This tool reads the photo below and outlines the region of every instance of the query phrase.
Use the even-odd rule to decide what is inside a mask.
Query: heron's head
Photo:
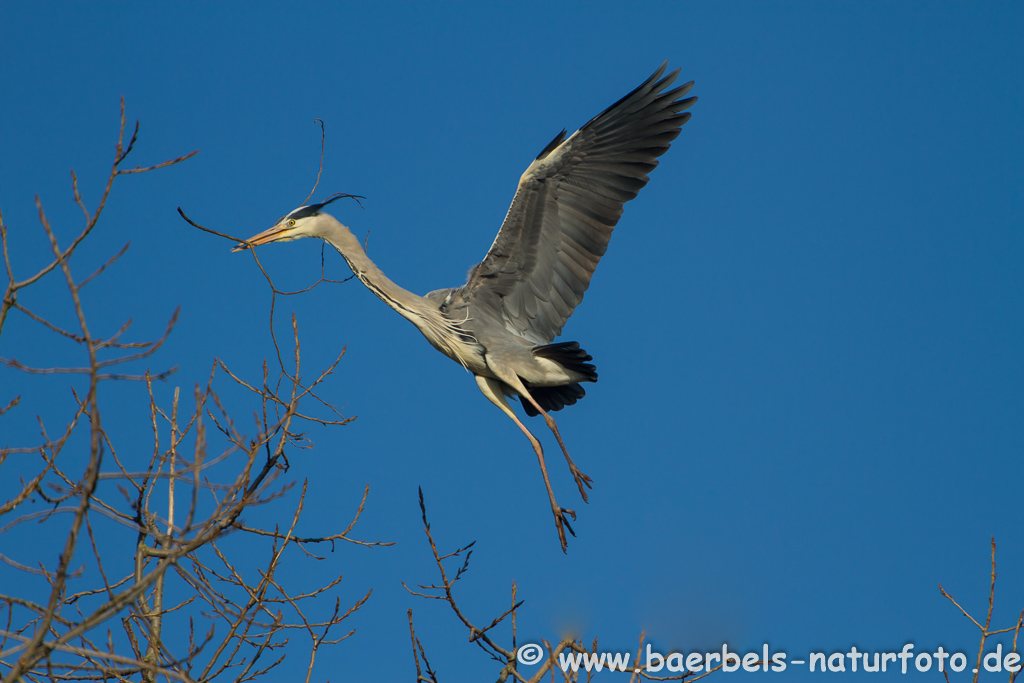
[[[322,215],[320,211],[328,202],[303,206],[296,209],[280,219],[270,228],[251,237],[245,242],[234,247],[231,251],[241,251],[251,247],[276,242],[288,241],[305,237],[319,237],[317,229]]]

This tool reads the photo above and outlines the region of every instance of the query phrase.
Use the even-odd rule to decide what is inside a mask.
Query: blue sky
[[[94,206],[112,156],[120,95],[142,127],[133,163],[149,164],[198,149],[198,156],[170,170],[120,180],[82,262],[97,265],[130,240],[131,250],[89,294],[93,326],[109,332],[133,316],[137,338],[159,334],[174,307],[183,307],[176,334],[149,367],[180,366],[160,396],[204,382],[215,357],[253,379],[273,350],[268,332],[269,289],[250,256],[181,222],[176,207],[213,229],[248,237],[302,203],[317,176],[322,118],[328,135],[318,198],[340,190],[365,196],[364,209],[338,202],[332,213],[369,241],[369,254],[393,280],[416,293],[460,284],[493,240],[523,169],[557,131],[576,128],[645,79],[665,59],[695,83],[693,118],[626,212],[584,302],[564,331],[593,355],[601,378],[582,402],[556,415],[570,453],[596,485],[584,506],[544,424],[530,422],[548,452],[558,499],[580,513],[567,556],[560,552],[534,456],[518,429],[479,395],[471,376],[433,350],[414,329],[353,280],[279,302],[279,332],[296,313],[310,372],[348,350],[324,394],[358,419],[344,428],[310,428],[315,449],[292,457],[290,479],[311,479],[304,534],[328,533],[347,523],[366,483],[372,490],[357,536],[398,542],[388,549],[340,548],[311,571],[297,556],[289,571],[345,576],[338,594],[349,603],[373,587],[371,602],[351,622],[358,634],[318,656],[317,680],[410,680],[406,609],[413,607],[429,657],[446,681],[476,680],[497,674],[444,605],[413,598],[400,585],[435,581],[415,495],[422,485],[438,542],[446,549],[477,540],[472,568],[461,588],[465,610],[484,625],[506,608],[513,580],[526,602],[519,621],[519,640],[556,639],[571,629],[611,650],[633,650],[642,630],[660,652],[714,648],[814,651],[933,649],[977,651],[974,628],[937,591],[940,582],[976,614],[987,606],[989,537],[1000,543],[995,624],[1010,626],[1024,607],[1024,543],[1020,510],[1024,432],[1024,257],[1023,10],[1020,3],[656,3],[627,8],[617,3],[509,4],[1,4],[0,17],[0,203],[22,276],[47,256],[32,197],[38,193],[60,236],[69,239],[81,226],[67,171],[75,168],[87,203]],[[4,444],[32,438],[36,413],[60,423],[66,380],[32,380],[0,368],[0,404],[23,393],[21,413],[0,417]],[[261,259],[283,290],[307,286],[319,273],[320,247],[308,240],[261,249]],[[142,389],[117,386],[105,416],[126,453],[149,455]],[[45,365],[69,351],[13,313],[0,340],[0,355]],[[58,286],[32,293],[31,304],[70,317]],[[241,394],[229,394],[241,418],[255,410]],[[328,274],[348,275],[341,258],[327,254]],[[11,557],[21,535],[0,542]],[[20,580],[0,565],[0,584]]]

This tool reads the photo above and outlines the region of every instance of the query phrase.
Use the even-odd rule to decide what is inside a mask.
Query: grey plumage
[[[538,344],[549,342],[559,335],[567,319],[581,301],[596,267],[606,250],[612,231],[622,214],[623,207],[648,181],[648,174],[691,115],[684,112],[697,98],[680,99],[692,88],[692,82],[664,93],[677,77],[678,69],[659,81],[665,67],[664,63],[646,82],[600,114],[559,145],[557,136],[524,174],[504,222],[491,248],[459,293],[470,301],[498,309],[508,330]]]
[[[518,397],[529,415],[543,415],[563,451],[584,501],[591,482],[571,461],[550,412],[574,404],[586,394],[580,383],[598,379],[591,357],[575,342],[552,343],[582,300],[627,201],[634,198],[691,115],[686,111],[697,99],[686,96],[693,82],[669,90],[679,71],[663,76],[667,62],[642,84],[567,138],[564,130],[547,145],[524,172],[502,226],[482,262],[471,270],[465,285],[417,296],[393,283],[370,260],[350,230],[321,209],[328,203],[300,207],[235,249],[306,237],[324,238],[342,254],[354,273],[370,290],[416,326],[433,346],[474,373],[482,393],[518,425],[533,445],[540,464],[563,550],[567,547],[564,530],[573,511],[557,506],[540,444],[509,407],[506,396]]]

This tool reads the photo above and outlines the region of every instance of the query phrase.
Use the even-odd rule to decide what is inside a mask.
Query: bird
[[[693,81],[671,89],[680,72],[679,68],[666,75],[667,60],[647,80],[567,137],[565,128],[540,151],[520,178],[508,212],[484,259],[470,270],[465,285],[417,295],[395,284],[371,261],[350,229],[324,210],[341,195],[295,209],[267,229],[238,244],[233,251],[303,238],[319,238],[336,248],[356,276],[371,292],[411,322],[433,347],[471,372],[484,396],[515,423],[529,441],[537,457],[563,552],[567,551],[566,529],[575,537],[569,518],[576,522],[576,511],[559,506],[552,488],[541,443],[511,408],[507,398],[517,398],[528,416],[541,415],[559,445],[585,504],[593,481],[574,464],[551,413],[576,403],[586,395],[581,383],[597,382],[593,358],[575,341],[554,342],[583,297],[627,202],[635,197],[688,120],[696,97],[687,97]]]

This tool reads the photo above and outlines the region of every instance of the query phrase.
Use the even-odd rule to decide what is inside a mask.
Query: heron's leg
[[[556,526],[563,552],[568,548],[563,526],[569,529],[570,534],[576,536],[566,517],[567,514],[575,520],[577,514],[572,510],[562,508],[558,505],[547,473],[545,460],[541,444],[513,412],[504,395],[500,382],[494,379],[476,375],[477,384],[481,391],[488,399],[511,419],[512,419],[528,438],[536,453],[553,512],[555,517]]]
[[[571,458],[561,437],[555,421],[535,400],[517,375],[513,375],[513,382],[506,381],[509,385],[533,405],[536,410],[543,416],[547,425],[554,434],[567,462],[584,502],[588,502],[588,497],[585,488],[592,488],[592,479],[580,471]]]

